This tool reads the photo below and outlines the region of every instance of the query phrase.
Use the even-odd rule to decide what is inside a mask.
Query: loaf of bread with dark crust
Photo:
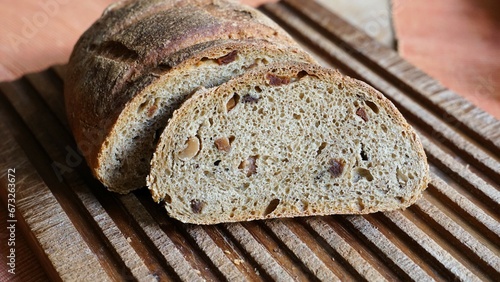
[[[162,134],[151,163],[151,172],[148,178],[148,185],[156,201],[163,201],[170,216],[187,223],[206,224],[283,217],[337,214],[361,214],[405,208],[415,202],[427,186],[429,178],[425,153],[415,132],[390,101],[370,86],[332,70],[309,64],[281,63],[255,69],[212,89],[198,91],[176,111]]]
[[[111,190],[122,193],[144,186],[150,159],[152,152],[151,144],[131,158],[125,154],[130,150],[135,150],[144,143],[132,139],[126,142],[122,139],[117,143],[116,130],[122,120],[136,114],[130,104],[142,95],[154,100],[154,95],[143,94],[164,82],[163,76],[174,77],[176,73],[205,63],[203,52],[209,57],[216,53],[225,56],[223,49],[246,50],[235,57],[235,62],[223,63],[218,72],[204,73],[205,79],[196,86],[214,86],[230,78],[224,70],[238,63],[243,67],[250,68],[249,62],[257,59],[312,61],[311,57],[296,47],[296,43],[278,26],[259,12],[251,8],[224,0],[190,0],[186,1],[144,0],[140,1],[121,1],[108,8],[100,19],[85,32],[76,45],[69,61],[65,83],[65,101],[68,120],[74,136],[94,175]],[[155,123],[155,133],[159,122],[165,123],[169,111],[162,111],[162,117],[155,116],[144,120],[142,124]],[[177,104],[194,89],[195,83],[189,81],[189,85],[173,97]],[[161,105],[173,109],[166,100]],[[242,73],[244,69],[234,71],[233,76]],[[130,147],[118,148],[120,142]],[[248,46],[261,51],[251,52]],[[136,137],[130,132],[126,137]],[[270,42],[278,42],[272,48]],[[138,129],[138,135],[146,133]],[[130,131],[137,130],[129,126]],[[238,42],[230,40],[243,40]]]

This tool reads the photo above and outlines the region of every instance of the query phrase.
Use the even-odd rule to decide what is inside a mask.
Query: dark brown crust
[[[173,1],[146,0],[142,1],[122,1],[112,5],[104,12],[103,16],[86,31],[77,43],[70,58],[65,84],[65,100],[68,120],[74,136],[95,175],[99,165],[98,158],[104,141],[120,113],[128,102],[156,79],[162,73],[196,52],[196,48],[189,50],[196,44],[220,39],[257,38],[275,40],[282,44],[295,45],[294,41],[280,28],[256,10],[235,3],[219,0],[203,0]]]

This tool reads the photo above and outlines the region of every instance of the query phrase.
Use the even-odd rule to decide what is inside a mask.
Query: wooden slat
[[[8,103],[3,96],[0,96],[0,129],[3,139],[0,147],[3,154],[0,162],[2,171],[0,179],[2,184],[1,194],[3,202],[7,203],[7,173],[9,168],[16,168],[16,216],[21,215],[23,220],[19,220],[19,224],[25,224],[24,229],[32,233],[27,239],[34,239],[31,245],[37,247],[34,251],[40,256],[44,256],[42,263],[50,277],[56,281],[61,279],[74,280],[92,280],[111,281],[110,277],[105,268],[98,267],[101,263],[97,252],[93,252],[59,203],[53,192],[47,185],[54,185],[54,179],[46,168],[50,166],[40,158],[35,169],[25,152],[30,153],[39,149],[27,129],[16,117],[12,109],[8,110]],[[82,268],[95,269],[91,272],[87,273],[81,271]],[[21,138],[26,146],[22,149],[18,143]],[[39,172],[44,175],[45,179],[40,178]],[[80,255],[74,256],[75,251]]]
[[[361,254],[329,225],[321,218],[309,218],[305,220],[317,234],[323,238],[326,242],[341,258],[352,270],[356,272],[359,276],[352,280],[356,280],[363,279],[367,281],[385,281],[393,277],[385,277],[380,273],[376,269],[370,262],[362,257]]]
[[[259,264],[269,277],[276,281],[290,281],[293,279],[290,273],[284,268],[282,266],[279,261],[275,260],[271,254],[261,242],[257,241],[247,229],[243,227],[243,225],[239,223],[233,224],[225,224],[224,226],[232,237],[232,239],[237,241],[239,245],[243,248],[247,255],[249,256]]]
[[[415,208],[418,209],[423,218],[425,218],[432,223],[436,230],[439,230],[443,236],[447,236],[450,241],[457,243],[464,255],[464,257],[474,260],[480,260],[474,262],[484,269],[485,272],[493,274],[491,278],[500,277],[500,258],[475,238],[463,228],[430,203],[427,201],[420,201],[416,203]]]
[[[16,81],[0,84],[0,131],[5,132],[0,163],[2,171],[0,197],[5,200],[5,170],[14,165],[19,170],[18,213],[19,222],[47,272],[55,280],[82,280],[201,281],[205,280],[250,281],[324,281],[465,280],[494,280],[500,276],[499,256],[500,248],[500,201],[499,122],[454,94],[403,60],[394,52],[380,45],[339,18],[310,1],[288,0],[264,6],[262,10],[273,17],[324,64],[366,81],[383,92],[395,104],[418,131],[429,159],[431,170],[431,183],[423,198],[407,210],[361,216],[330,216],[202,226],[188,225],[169,218],[161,206],[153,202],[146,188],[128,195],[119,195],[109,192],[93,178],[81,155],[77,151],[65,117],[63,94],[64,66],[57,66],[45,71],[28,75]]]
[[[158,224],[141,204],[134,194],[122,196],[121,197],[122,202],[133,218],[137,221],[144,232],[148,240],[162,256],[165,261],[175,273],[177,277],[185,281],[203,281],[199,271],[192,267],[183,255],[175,245],[171,238],[166,234],[162,230]],[[165,270],[170,270],[170,268],[166,268]]]
[[[452,256],[447,252],[443,248],[424,232],[408,219],[398,212],[385,213],[385,216],[410,239],[414,241],[422,250],[426,252],[426,256],[428,256],[436,263],[442,267],[441,272],[442,270],[447,277],[449,274],[449,279],[458,279],[466,281],[480,280],[473,273],[461,264]]]
[[[494,219],[488,215],[481,209],[473,203],[466,197],[460,194],[441,179],[435,176],[431,177],[430,186],[427,191],[433,194],[456,212],[458,212],[460,216],[470,224],[471,224],[484,236],[490,239],[495,245],[500,246],[500,225],[497,220]]]
[[[377,248],[377,253],[385,258],[390,265],[406,279],[410,279],[416,281],[433,281],[434,279],[429,275],[417,264],[408,257],[402,250],[398,248],[385,236],[374,226],[368,221],[362,217],[358,216],[347,216],[346,219],[352,227],[356,229],[358,235],[368,242],[370,246]]]

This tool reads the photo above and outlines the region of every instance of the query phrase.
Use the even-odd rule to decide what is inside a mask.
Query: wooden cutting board
[[[423,197],[407,210],[361,216],[333,216],[261,221],[209,226],[188,225],[169,218],[163,208],[153,202],[146,188],[126,196],[109,192],[92,177],[71,136],[65,117],[63,94],[64,67],[57,66],[39,73],[28,74],[17,81],[0,83],[0,171],[0,195],[4,204],[9,199],[9,180],[15,177],[17,226],[23,230],[49,276],[55,280],[117,281],[122,280],[160,281],[181,280],[191,281],[206,280],[303,280],[419,280],[496,280],[500,279],[500,183],[500,122],[472,105],[399,57],[396,52],[382,46],[338,17],[312,1],[288,0],[263,6],[261,10],[277,21],[324,64],[367,82],[385,94],[398,108],[419,133],[429,159],[431,170],[431,182]]]

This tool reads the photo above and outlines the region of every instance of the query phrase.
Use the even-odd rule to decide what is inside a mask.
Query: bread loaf
[[[198,86],[210,87],[221,83],[257,65],[283,60],[312,61],[310,56],[296,47],[296,43],[279,27],[256,10],[231,2],[219,0],[162,1],[145,0],[141,1],[122,1],[110,7],[96,23],[85,32],[76,45],[69,62],[65,86],[65,100],[68,120],[74,136],[94,175],[112,191],[125,193],[144,186],[156,137],[161,131],[174,108]]]
[[[335,214],[360,214],[404,208],[415,202],[426,187],[429,177],[425,154],[416,134],[389,100],[368,85],[329,69],[307,64],[282,63],[255,69],[210,90],[201,90],[188,99],[173,115],[162,135],[151,163],[151,172],[148,178],[148,185],[156,202],[163,201],[170,216],[188,223],[205,224],[282,217]]]

